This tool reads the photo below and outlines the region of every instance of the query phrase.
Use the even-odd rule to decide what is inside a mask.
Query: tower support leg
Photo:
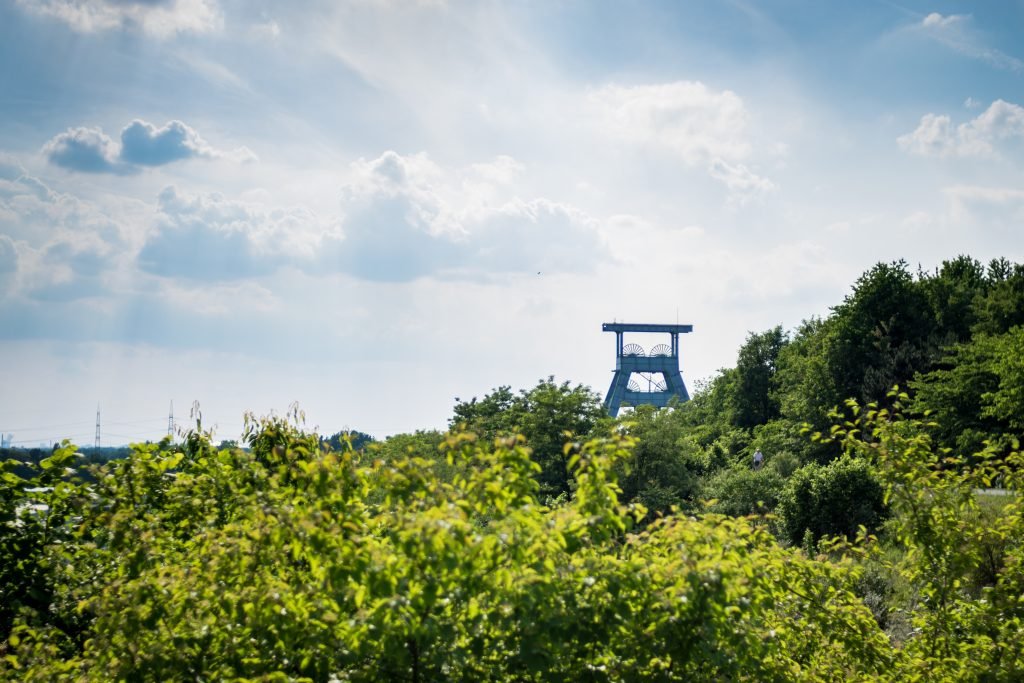
[[[616,417],[621,405],[623,397],[627,389],[629,378],[632,373],[628,371],[617,369],[614,373],[609,389],[604,402],[604,406],[608,413],[612,417]]]
[[[679,397],[680,402],[688,401],[690,397],[680,372],[677,368],[674,372],[664,372],[663,375],[666,381],[666,387],[668,391]]]

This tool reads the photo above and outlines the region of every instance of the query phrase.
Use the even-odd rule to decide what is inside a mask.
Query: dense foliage
[[[530,390],[523,390],[516,394],[507,386],[499,387],[479,400],[475,397],[468,401],[456,400],[450,427],[472,431],[488,439],[500,436],[523,435],[532,447],[535,462],[541,467],[537,477],[542,494],[554,497],[569,493],[572,487],[571,469],[563,447],[567,439],[579,438],[598,430],[599,425],[607,425],[610,421],[603,408],[600,397],[590,389],[582,385],[572,387],[569,382],[556,383],[554,377],[549,377]]]
[[[893,561],[879,551],[880,541],[864,534],[819,555],[781,546],[764,527],[735,517],[667,515],[640,529],[645,509],[620,503],[615,471],[635,445],[630,437],[615,436],[565,448],[577,488],[570,501],[552,509],[538,502],[537,465],[520,439],[483,443],[465,432],[447,436],[440,451],[456,473],[448,482],[435,475],[433,455],[361,463],[359,453],[322,449],[320,439],[283,420],[267,419],[249,431],[249,449],[216,449],[196,433],[184,445],[139,446],[129,458],[100,467],[92,484],[75,483],[73,448],[57,449],[32,480],[3,476],[4,674],[22,680],[96,679],[525,680],[829,680],[866,677],[896,680],[1015,680],[1024,674],[1020,595],[1024,587],[1021,498],[1011,495],[990,525],[978,527],[975,489],[1000,476],[1013,492],[1021,485],[1020,453],[1002,459],[984,451],[971,462],[949,463],[932,445],[927,426],[884,410],[859,411],[854,403],[852,417],[833,434],[849,458],[873,463],[895,515],[891,540],[904,551]],[[856,589],[873,563],[898,577],[911,597],[902,607],[914,630],[902,640],[888,638]],[[969,582],[982,551],[1000,548],[993,583],[979,587]]]
[[[740,520],[668,517],[637,533],[629,533],[644,510],[619,504],[613,466],[628,453],[629,438],[599,440],[567,449],[577,488],[571,503],[551,511],[537,502],[536,465],[520,441],[481,444],[468,434],[453,435],[443,444],[447,457],[466,466],[467,475],[445,484],[433,476],[430,460],[412,458],[359,467],[353,452],[321,451],[318,442],[278,421],[268,421],[251,435],[251,451],[213,449],[198,439],[189,453],[168,446],[140,448],[130,458],[105,468],[89,490],[65,481],[48,492],[5,479],[5,499],[44,500],[52,508],[36,517],[6,506],[24,524],[8,527],[29,534],[48,528],[58,536],[17,552],[38,566],[53,590],[42,605],[10,596],[17,609],[6,660],[7,673],[31,680],[71,678],[213,679],[283,675],[290,678],[370,680],[617,680],[757,677],[760,681],[836,675],[847,670],[880,672],[886,643],[870,614],[850,591],[850,568],[806,559]],[[45,462],[45,473],[75,458],[68,448]],[[371,490],[384,493],[379,503],[369,499]]]

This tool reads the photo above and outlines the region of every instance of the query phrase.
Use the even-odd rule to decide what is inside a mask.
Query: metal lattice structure
[[[627,323],[604,323],[601,330],[616,333],[616,369],[604,403],[606,409],[611,416],[616,416],[622,406],[652,405],[665,408],[673,398],[681,402],[690,400],[680,369],[678,334],[692,332],[692,325],[631,324]],[[645,353],[643,347],[635,343],[623,344],[623,336],[625,332],[636,333],[668,333],[671,344],[659,344],[652,347],[649,353]]]

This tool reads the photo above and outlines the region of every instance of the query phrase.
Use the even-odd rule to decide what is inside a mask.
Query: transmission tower
[[[100,406],[98,402],[97,407],[96,417],[95,432],[95,438],[94,445],[96,449],[100,448],[101,440],[101,426],[100,421],[101,417],[100,412]]]
[[[616,416],[621,406],[653,405],[657,407],[666,407],[673,398],[681,402],[690,400],[680,371],[678,334],[692,332],[692,325],[634,324],[612,322],[602,324],[602,330],[616,332],[616,369],[604,403],[606,409],[612,417]],[[639,344],[623,344],[624,332],[639,333],[668,333],[671,344],[657,344],[647,353]],[[635,374],[639,380],[634,379]]]
[[[167,434],[173,441],[174,429],[173,402],[173,401],[171,399],[168,418],[168,423]]]

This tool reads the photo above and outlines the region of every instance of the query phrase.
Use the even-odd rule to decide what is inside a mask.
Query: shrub
[[[742,516],[772,512],[775,508],[785,483],[784,479],[774,469],[764,468],[756,471],[740,466],[721,471],[707,482],[704,498],[716,500],[708,509],[713,512],[734,516]]]
[[[782,534],[793,544],[801,543],[808,529],[819,540],[822,536],[841,535],[853,538],[861,525],[874,532],[886,516],[882,487],[873,475],[869,462],[845,456],[824,466],[811,464],[799,469],[791,476],[781,494],[778,509]]]

